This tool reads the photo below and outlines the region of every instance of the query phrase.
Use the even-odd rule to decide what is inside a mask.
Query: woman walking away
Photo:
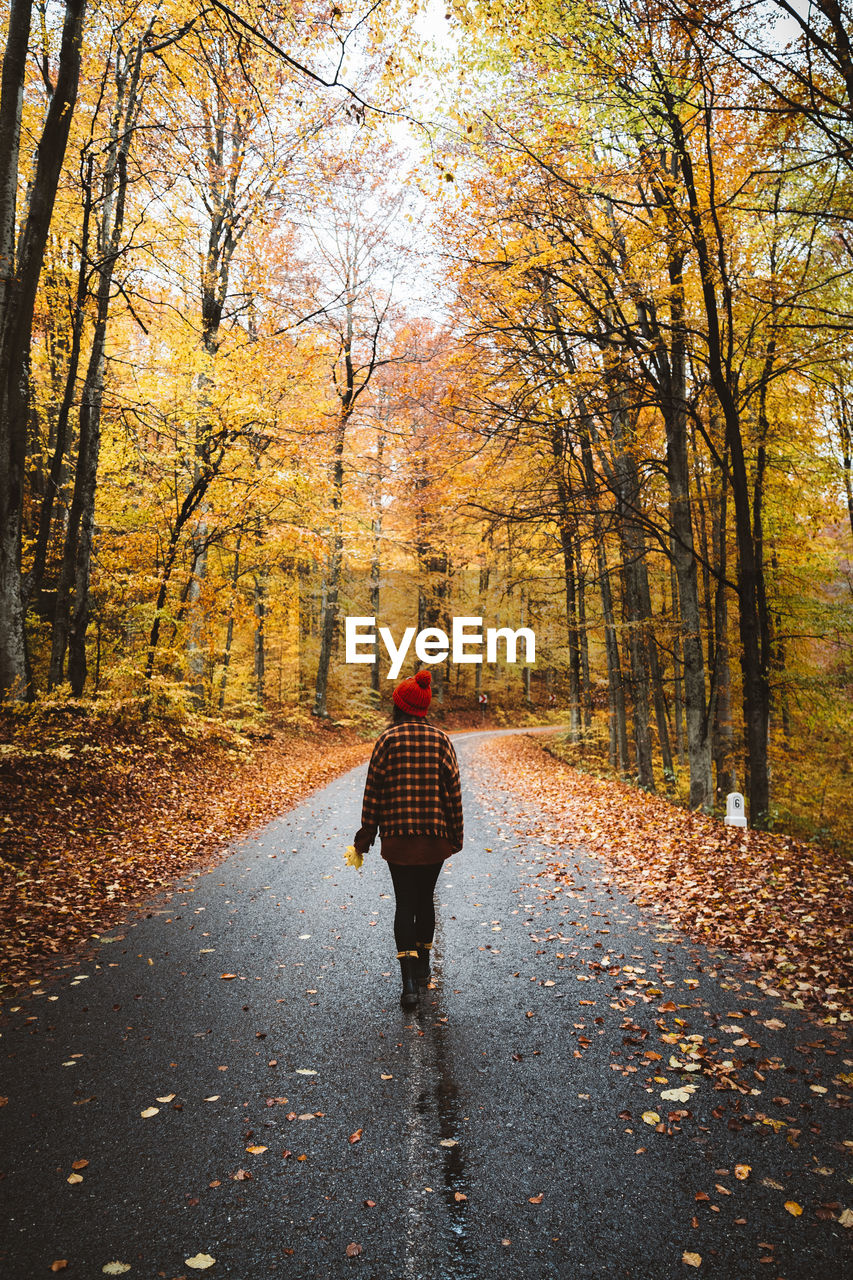
[[[380,832],[382,856],[389,863],[396,899],[394,928],[402,979],[401,1005],[406,1009],[417,1006],[419,982],[426,983],[430,975],[430,955],[435,927],[434,890],[443,861],[463,848],[463,820],[457,755],[447,734],[425,720],[431,699],[431,674],[424,669],[394,688],[394,723],[377,738],[370,760],[363,800],[362,825],[354,840],[355,849],[363,854]]]

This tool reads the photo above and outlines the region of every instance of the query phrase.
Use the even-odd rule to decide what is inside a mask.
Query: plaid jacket
[[[384,731],[376,741],[370,760],[363,801],[362,830],[372,840],[378,827],[382,835],[416,835],[446,837],[457,852],[463,846],[463,820],[460,781],[456,754],[450,739],[443,731],[424,721],[405,721]]]

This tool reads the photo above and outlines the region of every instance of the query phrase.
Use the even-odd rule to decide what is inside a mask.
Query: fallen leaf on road
[[[698,1268],[701,1264],[702,1260],[701,1255],[693,1252],[685,1251],[682,1256],[682,1262],[689,1266]]]
[[[0,1107],[7,1105],[9,1100],[7,1096],[0,1096]]]
[[[302,1154],[297,1157],[298,1162],[303,1162],[307,1161],[307,1154]]]
[[[220,1095],[212,1095],[202,1099],[207,1102],[211,1102],[219,1100]]]
[[[751,1166],[747,1164],[736,1164],[734,1168],[736,1178],[739,1180],[747,1180],[751,1172]]]
[[[366,1199],[363,1203],[365,1207],[371,1208],[376,1207],[376,1202],[370,1199]]]
[[[150,1118],[154,1116],[159,1113],[159,1108],[155,1107],[150,1107],[143,1110],[140,1114],[142,1118]]]
[[[176,1096],[175,1092],[170,1094],[156,1098],[156,1101],[163,1103],[168,1103],[174,1100]]]
[[[683,1087],[662,1090],[660,1097],[663,1099],[673,1101],[685,1102],[689,1101],[694,1091],[693,1088]]]
[[[845,1228],[849,1228],[853,1227],[853,1209],[847,1208],[843,1210],[838,1219],[839,1224]]]
[[[250,1171],[242,1168],[240,1168],[231,1176],[233,1180],[239,1181],[248,1180],[252,1180],[252,1175]]]
[[[362,1252],[362,1246],[359,1244],[354,1242],[347,1245],[345,1252],[347,1257],[354,1257],[359,1256]]]
[[[253,1145],[246,1147],[246,1151],[253,1154],[260,1154],[264,1152],[269,1148],[263,1145]]]
[[[649,1125],[654,1125],[660,1122],[661,1117],[657,1112],[649,1110],[642,1113],[642,1120]]]
[[[449,1138],[440,1140],[439,1144],[443,1147],[451,1148],[459,1144],[456,1139]]]
[[[787,1211],[794,1216],[800,1216],[803,1212],[803,1207],[794,1201],[786,1201],[784,1206]]]
[[[785,1028],[786,1024],[777,1018],[774,1017],[763,1022],[763,1025],[767,1028],[773,1030],[779,1030]]]
[[[193,1257],[185,1259],[185,1264],[193,1269],[200,1270],[204,1270],[214,1265],[215,1260],[211,1255],[200,1253]]]
[[[50,1269],[53,1272],[58,1272],[67,1268],[68,1264],[67,1260],[63,1259],[59,1259],[52,1262]]]
[[[306,1075],[314,1075],[318,1074],[317,1069],[310,1069],[300,1068],[296,1069],[296,1073]]]
[[[357,1143],[362,1139],[363,1129],[359,1128],[350,1135],[348,1140],[351,1145]]]
[[[237,978],[237,975],[233,973],[224,973],[220,975],[222,980],[233,980]]]
[[[72,1173],[67,1179],[68,1184],[78,1184],[83,1182],[83,1178],[80,1174]]]
[[[771,1178],[762,1178],[762,1185],[769,1188],[777,1190],[784,1190],[784,1186]]]
[[[79,1159],[74,1161],[73,1161],[71,1166],[73,1170],[77,1171],[84,1168],[88,1166],[89,1162],[88,1159]]]
[[[535,1204],[541,1204],[544,1197],[544,1193],[539,1193],[538,1195],[529,1197],[528,1199],[530,1203]]]
[[[127,1273],[131,1270],[130,1264],[124,1263],[119,1261],[116,1261],[105,1264],[102,1268],[102,1273],[109,1275],[119,1275]]]
[[[382,1080],[388,1080],[393,1079],[393,1075],[391,1074],[382,1074],[381,1077]]]

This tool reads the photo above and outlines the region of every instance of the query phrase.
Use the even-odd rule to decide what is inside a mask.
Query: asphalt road
[[[127,1265],[129,1277],[362,1277],[366,1280],[490,1280],[495,1276],[670,1280],[695,1273],[683,1254],[699,1255],[698,1276],[827,1280],[853,1275],[853,1232],[837,1220],[853,1202],[849,1024],[819,1025],[759,990],[751,973],[686,942],[659,916],[642,911],[607,884],[606,868],[577,850],[570,858],[575,883],[560,892],[539,873],[567,832],[543,831],[536,811],[497,788],[476,752],[483,734],[457,738],[464,783],[466,845],[439,878],[435,982],[415,1015],[402,1013],[393,939],[390,877],[375,848],[358,874],[341,857],[357,826],[364,769],[353,771],[244,842],[216,870],[190,878],[170,899],[102,939],[94,958],[2,1007],[0,1142],[0,1272],[5,1280],[42,1277],[61,1259],[68,1277],[97,1277],[113,1261]],[[690,1045],[702,1048],[694,1073],[669,1063],[688,1063]],[[663,1100],[663,1090],[693,1086],[683,1101]],[[187,1265],[200,1254],[216,1259],[206,1272]],[[657,1111],[662,1132],[641,1117]]]

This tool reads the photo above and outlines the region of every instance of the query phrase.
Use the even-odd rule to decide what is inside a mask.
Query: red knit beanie
[[[393,694],[393,700],[396,706],[408,714],[418,716],[426,716],[431,700],[431,673],[427,670],[421,670],[413,677],[407,678],[396,687]]]

